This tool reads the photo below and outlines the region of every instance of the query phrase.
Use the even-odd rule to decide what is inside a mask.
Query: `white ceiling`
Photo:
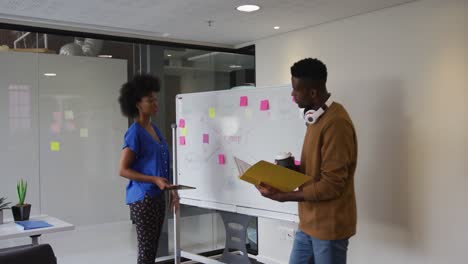
[[[0,16],[1,22],[16,22],[28,24],[37,23],[57,28],[57,24],[85,30],[100,30],[111,33],[129,34],[144,38],[173,40],[215,44],[219,46],[231,47],[263,38],[291,31],[385,8],[415,0],[0,0]],[[259,11],[251,13],[242,13],[234,9],[239,5],[253,3],[262,7]],[[209,28],[207,20],[213,20],[214,24]],[[275,26],[280,26],[279,30],[272,29]]]

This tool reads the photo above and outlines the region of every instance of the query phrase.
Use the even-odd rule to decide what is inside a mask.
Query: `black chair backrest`
[[[0,251],[0,263],[3,264],[57,264],[56,258],[52,249],[49,244],[41,244],[39,245],[29,246],[25,247],[13,248]]]

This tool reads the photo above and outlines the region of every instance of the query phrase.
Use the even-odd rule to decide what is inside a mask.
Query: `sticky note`
[[[56,121],[61,121],[62,119],[62,112],[53,112],[53,120]]]
[[[299,160],[295,160],[294,163],[297,167],[298,166],[301,164],[301,161]]]
[[[60,151],[60,142],[59,142],[54,141],[50,142],[50,150],[56,152]]]
[[[218,164],[223,164],[221,165],[225,164],[225,156],[223,154],[219,154],[218,157]]]
[[[185,120],[184,119],[180,119],[179,122],[179,127],[181,128],[185,128]]]
[[[74,131],[76,128],[76,126],[74,122],[72,121],[67,121],[66,125],[66,129],[69,131]]]
[[[246,96],[241,96],[240,99],[240,106],[243,107],[244,107],[248,105],[248,97]]]
[[[185,136],[180,136],[179,139],[179,144],[181,145],[185,145],[186,143],[186,141]]]
[[[83,138],[87,138],[88,136],[88,129],[86,128],[81,128],[80,131],[80,137]]]
[[[69,110],[67,111],[65,111],[64,114],[65,120],[72,120],[74,119],[74,115],[73,111]]]
[[[209,107],[209,117],[213,119],[213,117],[214,119],[216,115],[216,111],[215,108],[211,107],[210,109]]]
[[[59,123],[55,122],[56,123],[53,123],[50,127],[51,132],[55,134],[59,134],[61,130],[61,127]]]
[[[209,144],[209,134],[203,134],[203,143]]]
[[[187,128],[185,127],[180,129],[181,133],[182,136],[186,136],[187,134]]]
[[[260,110],[263,111],[269,110],[269,100],[263,100],[261,101]]]
[[[252,119],[253,115],[252,110],[250,108],[246,108],[245,111],[245,115],[247,119]]]

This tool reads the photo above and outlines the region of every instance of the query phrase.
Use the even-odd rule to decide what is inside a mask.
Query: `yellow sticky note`
[[[216,111],[215,108],[211,107],[210,109],[209,107],[209,117],[213,119],[213,117],[214,119],[216,115]]]
[[[50,150],[56,152],[60,151],[60,142],[59,142],[54,141],[50,142]]]
[[[187,134],[187,127],[182,128],[180,129],[181,131],[181,136],[186,136]]]

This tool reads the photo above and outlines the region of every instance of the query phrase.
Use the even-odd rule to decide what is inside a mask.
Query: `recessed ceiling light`
[[[44,76],[52,77],[58,75],[55,73],[44,73]]]
[[[274,26],[275,31],[276,30],[280,28],[279,26]]]
[[[112,55],[98,55],[98,57],[103,58],[112,58]]]
[[[261,8],[257,5],[242,5],[235,8],[239,11],[244,12],[252,12],[257,11]]]
[[[240,65],[230,65],[229,67],[234,69],[238,68],[242,68],[242,66]]]
[[[169,57],[173,56],[171,54],[167,54],[168,58]]]

